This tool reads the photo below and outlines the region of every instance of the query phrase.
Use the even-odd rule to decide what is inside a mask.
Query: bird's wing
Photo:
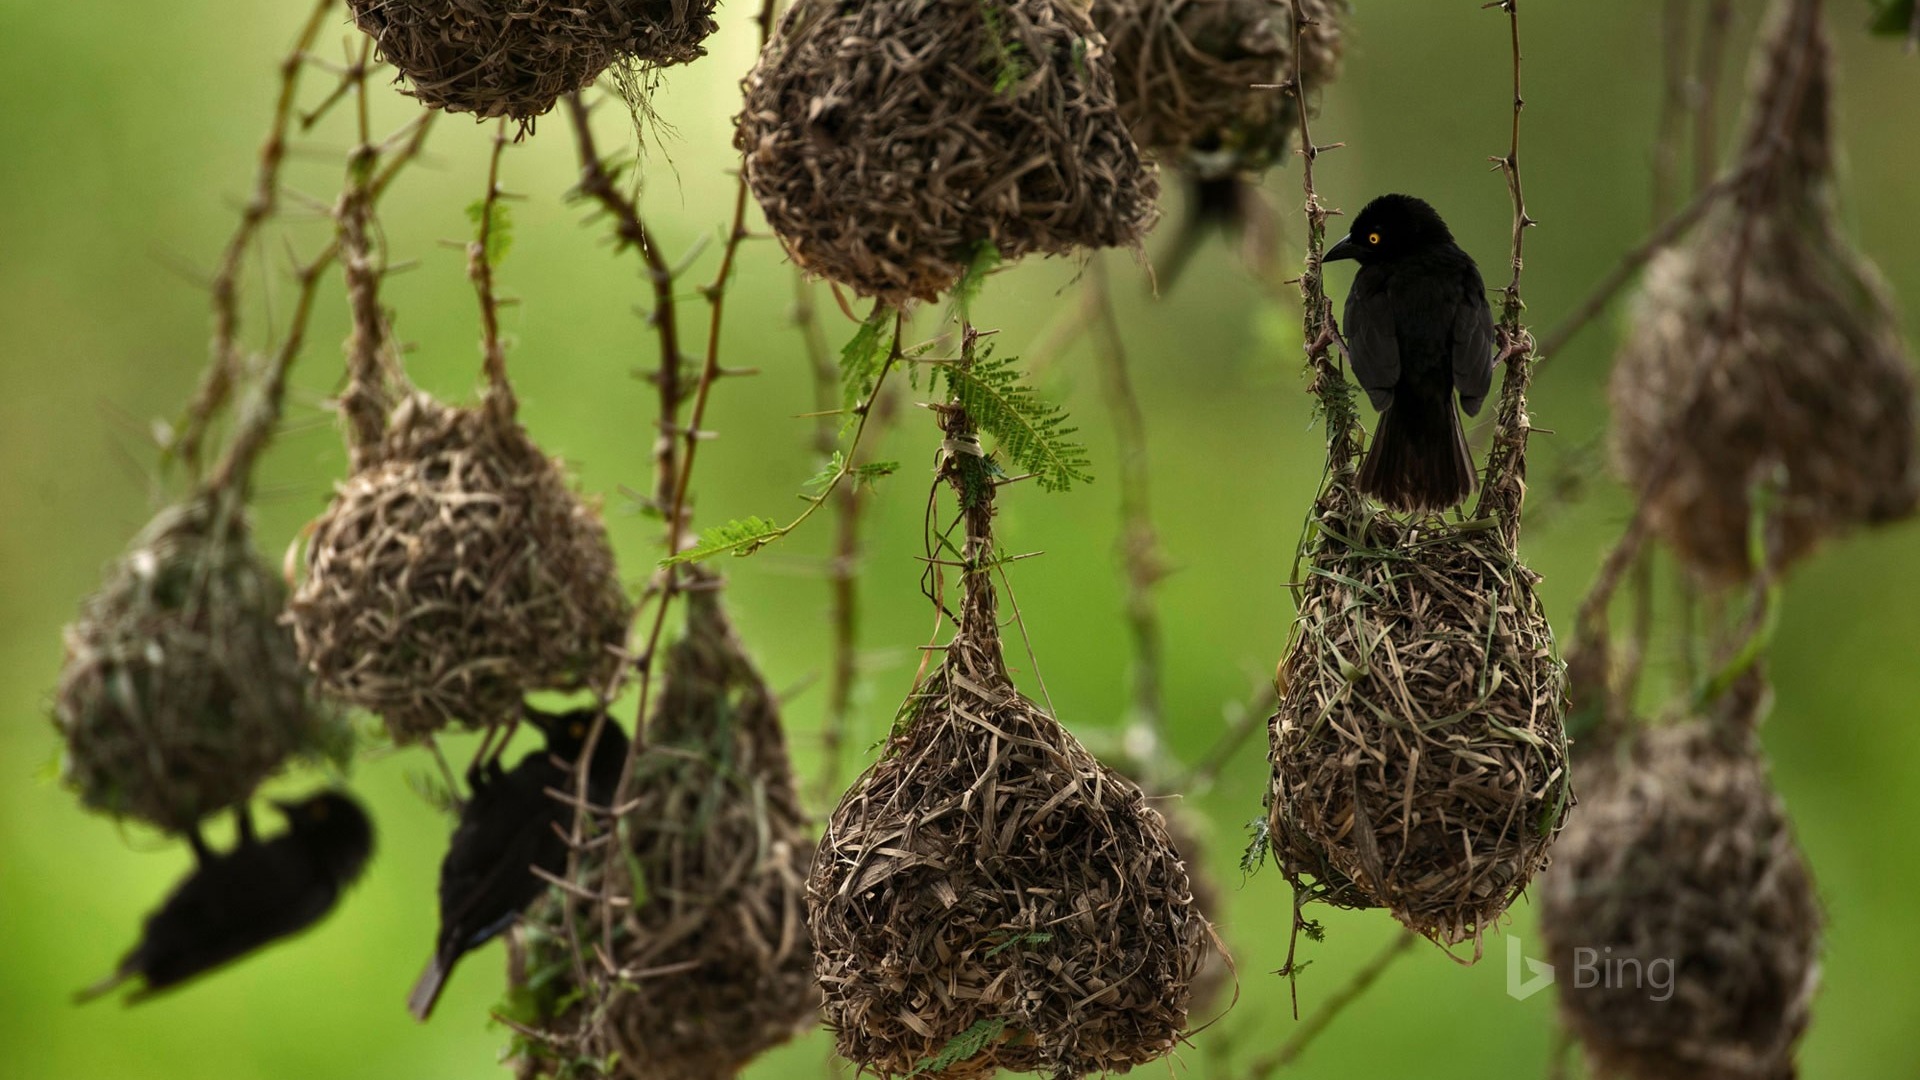
[[[442,948],[472,949],[498,933],[546,888],[546,883],[530,871],[533,865],[557,873],[565,868],[566,845],[553,828],[567,814],[563,805],[543,793],[548,786],[564,787],[566,775],[541,758],[528,757],[492,790],[502,794],[484,807],[474,802],[455,834],[443,864],[439,886]],[[473,813],[475,807],[489,811],[484,818]]]
[[[1471,276],[1466,293],[1456,310],[1452,338],[1452,363],[1455,388],[1460,396],[1462,408],[1470,415],[1476,415],[1490,390],[1496,344],[1494,325],[1484,287],[1476,270]]]
[[[283,836],[271,841],[245,846],[206,865],[187,879],[147,921],[143,940],[137,951],[137,964],[155,988],[171,984],[241,956],[273,940],[308,926],[332,907],[337,891],[308,855]]]
[[[1400,379],[1401,365],[1392,300],[1386,281],[1364,269],[1356,276],[1345,305],[1345,330],[1355,375],[1376,410],[1384,410],[1393,403],[1395,386]]]

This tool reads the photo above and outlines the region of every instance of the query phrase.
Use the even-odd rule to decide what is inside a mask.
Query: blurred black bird
[[[528,707],[526,717],[545,734],[546,748],[528,753],[511,771],[501,769],[497,757],[476,765],[467,773],[472,796],[463,808],[441,868],[439,887],[440,928],[434,954],[409,997],[409,1010],[420,1021],[428,1019],[452,970],[462,956],[505,931],[548,886],[532,867],[558,875],[566,869],[568,847],[561,831],[572,821],[572,807],[549,794],[549,789],[571,793],[573,772],[598,713],[591,707],[554,715]],[[610,717],[597,738],[588,770],[588,801],[604,806],[612,800],[628,747],[627,735]]]
[[[1490,389],[1495,351],[1495,330],[1482,278],[1472,258],[1456,244],[1444,221],[1429,204],[1410,195],[1390,194],[1377,197],[1360,212],[1347,235],[1324,254],[1323,261],[1354,259],[1361,264],[1345,304],[1344,328],[1356,377],[1381,415],[1359,477],[1360,489],[1386,506],[1401,511],[1439,511],[1460,503],[1473,491],[1475,471],[1453,398],[1456,391],[1467,414],[1476,415]]]
[[[367,814],[353,799],[342,793],[326,792],[300,802],[272,804],[287,818],[288,830],[264,842],[245,834],[228,853],[199,850],[200,864],[146,921],[141,940],[123,959],[113,975],[76,996],[82,1002],[99,996],[138,976],[144,984],[126,997],[129,1005],[237,959],[262,946],[311,926],[331,910],[343,890],[358,877],[371,853],[374,832]]]

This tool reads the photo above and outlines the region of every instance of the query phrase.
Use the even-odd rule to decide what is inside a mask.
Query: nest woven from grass
[[[1262,171],[1284,159],[1297,123],[1297,106],[1292,96],[1273,88],[1293,78],[1294,39],[1291,0],[1093,0],[1092,19],[1107,40],[1120,111],[1141,147],[1162,162],[1207,178]],[[1344,0],[1303,0],[1308,22],[1299,74],[1308,88],[1317,88],[1337,77],[1343,49]]]
[[[1760,474],[1780,466],[1787,480],[1772,523],[1776,556],[1783,565],[1809,553],[1823,537],[1911,515],[1920,499],[1920,450],[1916,449],[1915,384],[1886,289],[1873,266],[1850,247],[1840,230],[1832,193],[1831,53],[1815,10],[1808,20],[1797,5],[1781,4],[1756,62],[1746,147],[1750,160],[1768,146],[1780,116],[1789,144],[1764,180],[1749,234],[1741,202],[1724,201],[1686,245],[1658,256],[1647,273],[1611,381],[1615,460],[1648,505],[1654,526],[1686,562],[1714,582],[1737,580],[1750,572],[1751,489]],[[1744,254],[1744,297],[1737,335],[1730,336],[1734,274]],[[1804,84],[1797,104],[1788,97]]]
[[[525,122],[547,112],[562,95],[585,88],[618,62],[650,69],[688,62],[705,54],[704,40],[718,28],[712,16],[717,0],[347,0],[355,21],[374,41],[382,58],[399,70],[402,89],[430,107],[473,114],[479,119],[504,116]]]
[[[608,686],[621,664],[630,607],[614,568],[612,551],[599,515],[571,491],[559,463],[547,457],[503,410],[454,408],[416,392],[400,402],[371,463],[339,486],[332,504],[312,527],[305,554],[306,574],[289,609],[302,657],[328,693],[381,715],[397,742],[412,741],[457,720],[476,727],[515,714],[526,692]]]
[[[735,133],[754,195],[794,261],[807,270],[898,306],[914,299],[933,300],[961,277],[985,243],[1008,259],[1138,243],[1153,221],[1157,183],[1119,117],[1102,42],[1084,11],[1069,0],[878,0],[850,5],[834,0],[802,0],[784,18],[779,32],[745,80],[746,102]]]
[[[527,970],[547,973],[535,991],[544,1011],[543,1036],[521,1063],[522,1077],[583,1075],[560,1067],[568,1062],[618,1060],[606,1075],[644,1080],[722,1080],[813,1023],[819,1001],[805,919],[805,882],[814,847],[797,795],[776,701],[725,618],[713,580],[688,595],[688,632],[666,654],[661,693],[633,779],[633,804],[621,827],[627,851],[611,884],[603,860],[587,855],[575,883],[596,897],[610,883],[615,908],[615,962],[624,974],[595,982],[581,1005],[557,1006],[573,988],[572,951],[558,902],[536,909]],[[603,911],[576,896],[570,900],[582,938],[597,942]]]
[[[183,833],[208,814],[246,802],[256,787],[294,755],[324,750],[340,733],[335,717],[315,703],[290,633],[279,623],[287,592],[280,578],[254,553],[243,511],[219,497],[203,495],[163,511],[148,524],[66,631],[67,654],[55,702],[55,720],[66,742],[63,776],[90,808]]]
[[[1582,797],[1541,886],[1541,925],[1554,963],[1561,1016],[1582,1041],[1596,1077],[1642,1080],[1786,1080],[1794,1075],[1793,1048],[1808,1025],[1811,998],[1816,990],[1822,911],[1759,747],[1746,729],[1695,720],[1636,732],[1619,744],[1584,754],[1577,765]]]
[[[1323,497],[1313,525],[1293,639],[1281,669],[1282,699],[1271,723],[1270,835],[1284,873],[1308,898],[1343,907],[1386,907],[1400,922],[1440,943],[1476,942],[1543,866],[1571,799],[1567,766],[1565,675],[1530,572],[1491,521],[1456,525],[1429,518],[1408,523],[1383,515],[1357,520],[1338,497]]]
[[[1014,689],[1002,660],[991,575],[990,502],[969,508],[961,628],[940,666],[913,691],[879,760],[865,772],[836,807],[813,867],[807,895],[825,1018],[841,1055],[879,1076],[973,1077],[1000,1068],[1069,1077],[1126,1070],[1170,1053],[1186,1031],[1191,988],[1211,940],[1210,930],[1193,906],[1189,877],[1164,823],[1137,785],[1097,761],[1059,723]],[[949,456],[949,468],[982,460],[960,451]],[[949,427],[950,440],[971,437]]]

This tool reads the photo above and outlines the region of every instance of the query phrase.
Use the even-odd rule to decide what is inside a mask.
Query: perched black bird
[[[245,835],[229,853],[204,852],[200,864],[146,921],[141,941],[126,955],[112,976],[77,995],[82,1002],[104,994],[139,976],[144,984],[126,998],[129,1005],[239,958],[275,940],[296,933],[321,919],[334,905],[344,888],[358,877],[372,851],[373,831],[368,815],[344,793],[326,792],[298,803],[274,803],[288,821],[288,831],[264,841]]]
[[[1324,254],[1324,262],[1352,258],[1361,264],[1345,305],[1344,325],[1356,377],[1381,415],[1359,477],[1361,491],[1400,511],[1438,511],[1460,503],[1473,491],[1475,470],[1453,401],[1456,390],[1467,414],[1477,414],[1490,389],[1495,348],[1494,326],[1481,275],[1471,257],[1458,246],[1437,212],[1428,203],[1408,195],[1391,194],[1378,197],[1361,210],[1348,234]]]
[[[440,928],[434,954],[409,997],[409,1009],[417,1020],[426,1021],[458,959],[503,932],[548,885],[531,870],[534,866],[558,875],[566,869],[568,849],[561,831],[572,821],[572,807],[549,794],[549,790],[573,792],[573,769],[582,752],[598,710],[582,709],[556,715],[527,708],[527,718],[545,734],[545,749],[528,753],[511,771],[503,770],[496,759],[477,765],[467,773],[472,795],[462,812],[441,867],[439,886]],[[611,802],[628,748],[627,734],[610,717],[597,739],[588,771],[588,800],[601,806]]]

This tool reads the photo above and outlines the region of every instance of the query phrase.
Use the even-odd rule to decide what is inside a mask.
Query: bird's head
[[[295,801],[275,801],[271,804],[287,819],[289,833],[326,863],[334,878],[343,884],[357,876],[373,849],[373,829],[371,820],[357,801],[341,791],[324,791],[306,799]]]
[[[592,707],[573,709],[559,713],[550,713],[526,705],[523,710],[527,720],[545,735],[547,752],[569,763],[577,762],[596,721],[598,710]],[[610,716],[603,725],[595,746],[594,763],[597,771],[603,761],[612,761],[615,769],[624,757],[628,743],[625,732]]]
[[[1390,262],[1405,256],[1452,243],[1454,239],[1445,223],[1431,205],[1416,197],[1389,193],[1375,198],[1355,218],[1348,234],[1324,253],[1322,262],[1352,259],[1366,265]]]

